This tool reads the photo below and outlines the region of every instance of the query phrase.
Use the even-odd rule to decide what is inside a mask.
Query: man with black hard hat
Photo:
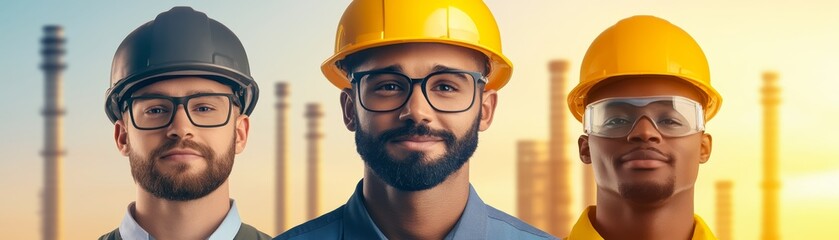
[[[242,222],[234,200],[229,197],[228,177],[232,169],[235,154],[241,153],[246,145],[249,128],[249,117],[258,99],[258,86],[251,76],[244,47],[232,31],[220,23],[188,7],[175,7],[136,29],[125,38],[118,48],[113,59],[110,86],[106,95],[105,112],[114,124],[114,138],[119,152],[129,158],[132,175],[138,187],[136,202],[129,204],[125,216],[117,229],[104,235],[99,239],[270,239],[269,236]]]

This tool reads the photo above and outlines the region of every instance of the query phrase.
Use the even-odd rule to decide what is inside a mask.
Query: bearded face
[[[386,131],[376,137],[364,131],[357,125],[355,139],[358,153],[375,174],[389,185],[403,191],[418,191],[433,188],[442,182],[449,176],[463,166],[477,149],[478,137],[479,118],[477,118],[471,128],[461,139],[457,139],[451,131],[431,129],[428,125],[411,123],[407,125]],[[385,145],[395,139],[408,136],[429,136],[441,138],[447,147],[444,154],[434,159],[422,152],[411,152],[401,159],[388,153]]]
[[[231,172],[234,158],[234,144],[224,152],[218,155],[211,147],[189,140],[169,138],[162,145],[154,149],[149,155],[145,156],[132,149],[129,154],[132,175],[137,183],[145,190],[158,198],[176,201],[188,201],[204,197],[215,190],[225,182]],[[161,164],[163,155],[173,149],[191,149],[201,154],[206,162],[206,168],[196,172],[190,168],[195,167],[185,163],[179,163]]]

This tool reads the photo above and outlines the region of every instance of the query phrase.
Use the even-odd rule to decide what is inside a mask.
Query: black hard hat
[[[110,86],[106,94],[105,112],[113,123],[118,120],[122,112],[120,104],[135,90],[159,80],[182,76],[197,76],[215,80],[231,86],[239,100],[241,112],[250,116],[257,102],[259,90],[257,84],[250,75],[249,65],[243,45],[233,32],[222,24],[189,7],[175,7],[168,11],[161,13],[153,20],[139,27],[127,36],[119,46],[114,56],[111,72]]]

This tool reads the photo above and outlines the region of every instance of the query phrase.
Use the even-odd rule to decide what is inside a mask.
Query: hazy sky
[[[272,222],[274,138],[274,84],[282,80],[291,84],[290,139],[292,209],[289,213],[294,224],[304,222],[304,105],[310,101],[324,105],[321,212],[328,212],[346,201],[361,176],[362,164],[355,150],[352,134],[344,128],[339,114],[338,91],[321,75],[318,65],[332,53],[336,25],[349,0],[301,1],[145,1],[141,2],[87,1],[81,4],[64,1],[17,1],[0,3],[0,60],[5,87],[0,88],[0,120],[0,183],[0,231],[6,239],[38,239],[43,171],[43,119],[39,113],[44,106],[43,75],[38,67],[41,61],[39,41],[44,24],[62,24],[68,41],[64,79],[64,143],[68,154],[64,160],[64,218],[66,239],[91,239],[117,227],[136,190],[129,172],[128,160],[119,154],[113,143],[113,127],[103,112],[104,95],[109,83],[110,65],[117,46],[129,32],[175,5],[189,5],[226,25],[236,33],[247,49],[253,75],[263,91],[252,117],[250,141],[244,153],[239,155],[231,177],[231,196],[237,200],[243,220],[272,234]],[[835,73],[839,60],[839,2],[833,1],[696,1],[514,1],[494,0],[486,1],[496,18],[502,34],[504,52],[514,63],[513,79],[499,94],[498,112],[490,129],[480,134],[481,142],[471,164],[472,182],[485,202],[515,215],[515,142],[522,139],[546,139],[548,123],[547,60],[561,58],[571,61],[568,89],[577,83],[579,64],[590,42],[602,31],[624,17],[646,13],[664,18],[688,31],[704,49],[711,65],[712,83],[725,98],[720,112],[706,127],[714,137],[712,159],[701,167],[696,189],[696,212],[714,227],[714,181],[734,180],[735,234],[736,239],[757,239],[760,230],[761,110],[760,101],[761,73],[766,70],[779,71],[782,90],[780,151],[783,183],[781,232],[786,239],[817,239],[839,238],[839,230],[832,225],[839,217],[839,148],[828,139],[839,132],[834,126],[839,116],[839,83]],[[582,128],[575,120],[569,120],[567,156],[575,164],[579,164],[575,142]],[[571,178],[581,179],[577,169]]]

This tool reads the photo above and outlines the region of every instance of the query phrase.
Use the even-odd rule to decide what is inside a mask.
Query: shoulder
[[[311,239],[336,239],[340,238],[341,230],[341,222],[343,216],[345,205],[344,205],[326,214],[297,226],[285,232],[274,238],[274,240],[281,240],[294,239],[298,240]]]
[[[528,224],[515,217],[501,211],[491,206],[486,205],[488,218],[487,225],[488,236],[500,237],[498,239],[559,239],[551,235]]]
[[[270,239],[272,238],[268,235],[258,230],[254,227],[250,225],[243,223],[242,223],[239,229],[239,230],[234,238],[234,240],[242,239],[253,240],[265,240]]]
[[[121,237],[119,233],[119,229],[118,228],[114,230],[101,236],[99,239],[100,240],[121,240]]]

